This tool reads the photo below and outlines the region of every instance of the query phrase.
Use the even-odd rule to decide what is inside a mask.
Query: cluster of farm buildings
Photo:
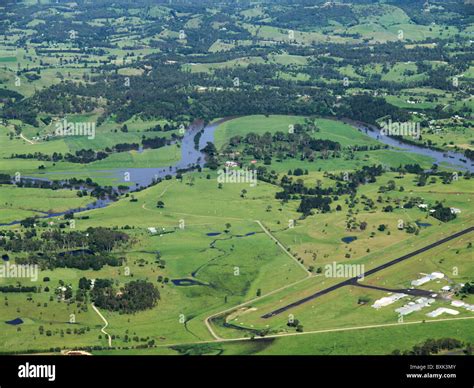
[[[469,304],[459,300],[452,300],[452,287],[445,285],[440,290],[440,294],[434,293],[429,296],[423,296],[409,302],[395,310],[399,316],[405,316],[423,309],[431,307],[432,304],[435,303],[437,298],[451,301],[451,306],[457,308],[462,308],[468,311],[474,312],[474,305]],[[371,306],[377,310],[390,305],[410,295],[403,293],[398,293],[392,293],[375,301]],[[411,282],[412,289],[423,285],[432,281],[440,282],[440,280],[445,278],[444,274],[440,272],[433,272],[430,274],[423,274],[423,276]],[[443,314],[454,315],[458,315],[459,311],[452,308],[440,307],[427,313],[426,316],[433,318],[437,317]],[[458,286],[462,287],[464,285],[460,284]]]

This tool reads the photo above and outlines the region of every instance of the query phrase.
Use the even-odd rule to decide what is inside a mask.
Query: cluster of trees
[[[331,21],[335,21],[344,25],[350,24],[350,25],[358,23],[358,17],[353,11],[351,6],[347,4],[338,4],[338,6],[318,7],[309,7],[302,6],[285,9],[274,9],[270,8],[269,12],[272,23],[280,27],[298,30],[308,30],[312,31],[316,26],[321,27],[329,26]]]
[[[264,160],[266,164],[270,164],[272,157],[276,157],[280,161],[287,158],[297,158],[303,160],[313,161],[317,156],[316,152],[321,153],[321,157],[327,157],[329,151],[333,151],[333,156],[338,156],[338,153],[342,148],[339,142],[323,139],[314,139],[307,130],[299,129],[304,127],[295,125],[293,132],[284,133],[280,131],[273,134],[269,132],[259,135],[253,132],[249,133],[244,136],[233,136],[229,141],[229,149],[241,146],[243,155],[247,155],[259,160]]]
[[[464,345],[462,341],[452,338],[442,338],[440,339],[428,339],[422,343],[416,345],[410,350],[402,352],[397,349],[392,352],[393,355],[432,355],[437,354],[444,350],[462,349]]]
[[[341,172],[339,175],[332,175],[332,177],[341,182],[347,182],[348,186],[355,192],[356,188],[361,184],[374,183],[376,182],[376,178],[382,175],[384,171],[384,167],[381,165],[374,165],[370,166],[364,166],[359,170],[347,175]]]
[[[37,287],[31,286],[19,286],[10,285],[6,286],[0,286],[0,293],[36,293],[37,291]]]
[[[9,174],[1,173],[0,174],[0,184],[11,184],[12,182],[12,178]]]
[[[217,169],[219,165],[218,156],[218,152],[214,144],[210,142],[207,142],[206,146],[201,150],[205,155],[206,163],[206,167],[211,168],[209,169],[215,170]]]
[[[431,212],[430,215],[439,220],[443,222],[447,222],[452,220],[456,218],[457,216],[456,214],[452,212],[450,207],[444,207],[441,203],[437,203],[432,209],[435,212]]]
[[[323,213],[329,212],[331,210],[330,205],[332,201],[331,197],[316,196],[314,197],[304,196],[301,201],[297,211],[303,213],[306,217],[306,215],[310,215],[313,209],[317,209]]]
[[[91,227],[84,231],[77,231],[67,232],[56,229],[44,232],[38,237],[35,230],[27,235],[23,235],[18,232],[9,231],[4,233],[5,238],[0,239],[0,248],[5,251],[30,253],[27,257],[20,257],[16,259],[18,264],[37,264],[44,268],[64,268],[91,269],[98,270],[105,265],[118,266],[122,265],[123,259],[114,257],[111,252],[118,247],[128,243],[129,237],[126,233],[102,227],[96,228]]]
[[[95,182],[90,178],[82,179],[75,178],[71,178],[64,180],[50,180],[52,181],[31,179],[25,178],[27,179],[21,179],[17,182],[15,182],[18,187],[40,188],[47,189],[53,189],[53,190],[61,188],[76,189],[87,188],[91,189],[99,187],[99,184]]]
[[[146,132],[163,132],[174,131],[180,129],[183,124],[174,124],[166,123],[162,126],[161,124],[158,124],[155,126],[146,130]]]
[[[474,294],[474,283],[469,283],[468,281],[460,290],[460,292],[464,294]]]
[[[221,86],[226,83],[230,85],[220,90],[211,89],[216,82],[216,78],[203,74],[187,73],[175,66],[159,66],[159,61],[149,58],[142,65],[150,66],[154,69],[145,75],[133,77],[133,87],[126,87],[124,77],[116,74],[106,74],[93,79],[93,83],[79,84],[68,81],[43,89],[30,98],[19,101],[9,100],[4,106],[1,113],[5,119],[18,119],[35,126],[39,124],[36,117],[40,111],[58,115],[90,112],[99,107],[99,98],[105,98],[108,102],[104,115],[98,125],[108,116],[114,115],[118,122],[123,122],[136,115],[145,118],[161,118],[175,120],[189,113],[190,120],[201,119],[209,121],[217,117],[223,117],[236,115],[289,113],[303,115],[331,115],[331,110],[328,101],[335,102],[330,93],[322,89],[293,87],[289,81],[281,81],[277,89],[255,88],[255,83],[246,83],[243,77],[240,88],[233,88],[231,75],[217,83]],[[205,92],[196,91],[199,84],[210,88]],[[300,95],[310,96],[309,100],[301,100]],[[262,85],[268,83],[261,78],[257,82]]]
[[[420,174],[424,172],[424,169],[418,164],[405,164],[403,167],[401,166],[397,169],[394,170],[401,173],[406,173],[404,172],[415,174]]]
[[[319,183],[314,187],[307,187],[302,179],[294,180],[286,175],[282,177],[281,181],[278,183],[269,179],[266,181],[271,181],[283,188],[283,191],[276,193],[275,198],[280,200],[287,201],[291,199],[302,199],[297,210],[305,215],[311,214],[312,209],[317,209],[323,212],[328,212],[331,210],[330,205],[332,201],[331,196],[338,196],[346,194],[351,195],[355,195],[358,185],[375,182],[377,177],[384,172],[383,165],[374,165],[372,166],[364,166],[360,169],[350,174],[328,174],[329,178],[336,180],[335,186],[327,187],[322,187]],[[265,174],[260,174],[258,178],[264,180]]]
[[[64,159],[69,162],[76,163],[85,164],[104,159],[108,157],[108,153],[101,151],[95,151],[91,149],[87,150],[83,149],[75,152],[74,156],[73,154],[67,153]]]
[[[464,152],[465,157],[471,160],[474,160],[474,150],[466,149]]]
[[[295,181],[285,175],[281,178],[280,185],[284,191],[276,193],[276,199],[279,199],[285,201],[292,199],[298,199],[300,195],[341,195],[348,192],[347,186],[338,185],[337,187],[329,187],[325,188],[318,186],[313,187],[309,187],[305,186],[302,179],[298,179]]]
[[[169,140],[163,137],[157,137],[153,138],[146,138],[142,140],[142,142],[143,148],[148,149],[155,149],[163,147],[169,144],[170,142]]]
[[[153,284],[143,280],[139,280],[128,283],[122,288],[118,290],[113,287],[113,282],[109,280],[101,280],[99,279],[95,281],[94,286],[90,293],[91,298],[97,307],[112,311],[116,311],[122,313],[129,314],[153,308],[160,298],[160,293]]]
[[[68,188],[77,190],[77,197],[83,197],[89,195],[92,197],[103,200],[106,199],[114,201],[118,198],[122,191],[125,191],[129,189],[127,186],[121,185],[116,188],[112,186],[101,186],[97,183],[92,181],[90,178],[82,179],[73,178],[63,181],[59,181],[55,180],[51,181],[31,179],[22,179],[14,183],[19,187],[38,188],[55,190]],[[22,225],[29,228],[34,226],[35,219],[33,216],[22,221]]]
[[[40,265],[42,269],[71,268],[82,270],[94,270],[96,271],[101,269],[106,265],[116,267],[121,266],[123,262],[123,258],[117,258],[109,254],[105,254],[103,253],[98,255],[86,252],[81,252],[79,255],[72,252],[64,252],[66,253],[54,254],[31,254],[25,258],[17,258],[17,264],[35,264]]]
[[[75,60],[86,69],[93,61],[99,67],[85,83],[63,82],[37,92],[29,99],[15,92],[0,91],[0,99],[6,100],[0,115],[9,119],[20,119],[32,125],[38,125],[37,114],[42,111],[57,115],[69,113],[90,112],[98,107],[99,98],[106,99],[105,113],[101,120],[113,114],[120,123],[136,115],[143,118],[164,117],[172,120],[189,115],[189,119],[200,118],[207,120],[233,115],[287,113],[305,115],[338,115],[373,123],[376,118],[387,115],[398,121],[406,121],[407,112],[369,94],[347,96],[343,83],[323,81],[342,79],[338,67],[352,66],[359,77],[351,77],[351,87],[374,91],[385,90],[391,94],[405,87],[429,87],[453,90],[451,79],[454,75],[464,73],[473,55],[462,47],[468,37],[456,36],[458,44],[454,45],[449,39],[431,38],[436,44],[433,48],[421,45],[408,48],[404,42],[388,42],[375,45],[355,42],[347,45],[315,40],[305,45],[297,44],[285,35],[288,30],[313,30],[315,25],[328,28],[335,23],[350,26],[361,22],[360,15],[351,4],[315,6],[306,0],[293,1],[283,0],[265,6],[266,18],[238,13],[250,5],[245,1],[238,4],[219,3],[219,12],[209,13],[206,8],[207,0],[196,3],[186,0],[167,5],[160,13],[154,12],[151,0],[139,0],[131,7],[123,0],[117,0],[117,8],[123,3],[120,13],[106,1],[97,1],[94,5],[81,1],[81,12],[58,13],[43,15],[46,23],[33,23],[35,13],[45,9],[41,4],[29,5],[28,13],[24,4],[9,4],[7,21],[0,23],[0,32],[7,36],[12,35],[11,26],[18,30],[36,30],[31,42],[37,45],[37,55],[57,55],[61,64],[67,62],[61,54],[67,52],[75,54]],[[132,88],[117,71],[130,64],[116,62],[117,55],[111,54],[105,59],[91,59],[92,55],[104,55],[108,49],[118,47],[116,37],[123,35],[123,28],[134,29],[132,18],[138,14],[144,25],[139,32],[142,40],[157,48],[159,52],[137,60],[136,67],[144,70],[143,74],[132,77]],[[396,6],[409,10],[418,23],[426,25],[431,23],[464,26],[468,23],[469,5],[458,3],[450,4],[449,11],[420,12],[421,7],[414,7],[405,2]],[[394,63],[411,61],[416,58],[417,71],[425,76],[412,81],[383,81],[381,75],[368,70],[366,65],[381,64],[386,74]],[[264,63],[216,70],[211,74],[182,71],[182,67],[189,59],[190,54],[194,63],[214,63],[250,57],[264,58]],[[260,44],[257,33],[250,32],[241,21],[248,20],[258,28],[268,25],[281,27],[285,37],[273,45]],[[310,58],[307,65],[297,67],[270,61],[271,55],[283,53]],[[183,39],[167,36],[155,37],[162,32],[163,24],[171,31],[186,31]],[[18,72],[33,79],[39,76],[42,66],[29,69],[19,67]],[[309,76],[308,80],[289,81],[279,74],[297,74],[302,72]],[[217,41],[230,44],[226,50],[210,52],[209,48]],[[127,56],[134,56],[133,50],[143,48],[137,42],[123,47]],[[386,9],[377,4],[369,4],[371,13],[383,15]],[[155,126],[151,131],[166,131],[175,128],[168,124]],[[449,64],[432,66],[430,62],[442,62],[453,49],[456,55],[449,55]],[[67,43],[72,47],[51,50],[51,43]],[[450,114],[449,109],[437,109],[431,113],[439,115]],[[88,22],[97,18],[105,21],[105,25],[93,25]],[[337,33],[341,36],[361,38],[359,34]],[[120,16],[124,22],[116,25],[110,21]],[[199,85],[208,88],[206,92],[195,91]],[[199,14],[199,24],[188,23]],[[26,45],[26,38],[21,38],[17,45]],[[238,41],[250,41],[252,45],[241,45]],[[237,77],[241,83],[235,88],[233,81]],[[335,100],[337,95],[343,96],[340,101]]]
[[[361,95],[350,96],[344,99],[343,103],[337,112],[338,116],[347,117],[359,121],[375,125],[377,119],[381,117],[390,116],[394,121],[401,122],[407,122],[410,118],[410,114],[407,112],[386,102],[385,99],[378,97],[374,97],[368,94],[359,94]]]
[[[290,327],[295,328],[297,332],[303,332],[303,326],[298,319],[294,319],[287,322],[287,326]]]

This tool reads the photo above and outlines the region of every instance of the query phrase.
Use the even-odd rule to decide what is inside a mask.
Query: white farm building
[[[436,279],[440,279],[444,278],[445,275],[443,273],[437,272],[433,272],[432,274],[426,275],[419,279],[415,280],[411,282],[411,285],[415,287],[418,286],[422,285],[432,280]]]

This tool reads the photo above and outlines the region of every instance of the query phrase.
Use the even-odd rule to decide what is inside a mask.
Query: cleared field
[[[396,322],[398,315],[392,310],[405,304],[406,300],[377,312],[369,306],[374,300],[387,295],[383,291],[346,287],[277,316],[267,319],[260,318],[263,314],[344,280],[324,276],[326,265],[339,264],[364,265],[367,270],[428,244],[472,224],[473,214],[468,204],[474,199],[469,180],[461,180],[449,185],[431,184],[427,187],[418,187],[413,185],[413,176],[407,175],[399,179],[389,174],[374,184],[364,185],[359,192],[362,197],[376,200],[379,195],[377,188],[392,179],[405,189],[402,193],[397,190],[384,195],[385,200],[395,201],[419,197],[430,205],[443,196],[446,206],[460,207],[462,212],[459,218],[447,224],[440,222],[419,209],[395,209],[393,213],[383,213],[379,210],[365,209],[362,203],[349,210],[341,197],[338,203],[342,208],[339,213],[320,214],[297,222],[294,228],[277,228],[274,233],[280,241],[307,265],[322,269],[321,273],[308,280],[286,290],[247,305],[252,310],[233,319],[233,324],[251,331],[266,329],[276,333],[292,331],[286,325],[289,313],[294,315],[307,330],[328,329],[335,327]],[[364,280],[364,283],[393,289],[405,288],[422,273],[441,271],[449,277],[449,282],[443,281],[431,285],[433,292],[439,292],[442,286],[463,283],[469,280],[472,269],[472,248],[467,245],[474,238],[471,234],[378,273]],[[419,222],[423,226],[415,236],[397,228],[401,219],[405,224]],[[425,314],[436,307],[449,306],[449,302],[439,301],[430,309],[409,316],[406,321],[426,319]],[[348,210],[356,223],[367,223],[364,231],[347,228]],[[240,331],[226,329],[216,326],[217,331],[223,338],[241,336]],[[343,236],[354,236],[358,239],[348,244],[341,241]],[[369,305],[359,303],[360,298],[371,300]],[[472,316],[469,312],[462,310],[460,316]],[[377,229],[381,224],[385,225],[385,231],[381,232]]]
[[[124,253],[133,278],[148,279],[156,284],[156,278],[161,275],[169,279],[194,278],[205,285],[189,287],[158,283],[162,299],[156,308],[130,316],[107,312],[102,312],[110,324],[108,331],[113,334],[117,345],[130,345],[125,336],[153,339],[157,343],[171,343],[175,341],[191,341],[211,338],[203,323],[205,315],[214,309],[219,309],[251,299],[259,292],[266,292],[305,277],[304,271],[263,233],[253,218],[270,218],[263,201],[273,189],[267,185],[257,186],[254,195],[262,201],[243,200],[239,195],[243,185],[225,185],[223,189],[218,189],[215,180],[205,179],[205,174],[196,174],[193,185],[170,180],[134,195],[139,201],[135,203],[123,200],[104,209],[85,213],[91,218],[87,220],[76,220],[76,227],[80,230],[91,226],[134,225],[134,230],[130,232],[137,242]],[[33,285],[56,287],[59,279],[75,287],[79,278],[83,276],[98,278],[114,278],[120,283],[128,281],[121,268],[106,267],[99,271],[80,271],[67,269],[51,271],[41,271],[40,278],[51,277],[48,283],[40,281]],[[99,340],[98,319],[89,313],[79,316],[80,326],[91,327],[91,333],[86,336],[78,335],[72,345],[82,346],[105,343],[105,338]],[[20,317],[28,324],[30,333],[38,330],[39,320],[30,310],[20,309],[12,319]],[[52,326],[54,334],[49,338],[48,347],[62,347],[64,343],[59,333],[63,326],[59,321]],[[32,335],[19,345],[19,349],[44,349],[46,344]],[[164,227],[170,234],[151,236],[145,229],[150,226]],[[198,194],[203,198],[201,207],[188,208],[185,204]],[[166,269],[159,269],[153,261],[158,250],[166,261]],[[239,214],[239,220],[234,217],[243,201],[249,204],[247,214]],[[49,309],[47,315],[44,311],[43,321],[55,318],[61,312]],[[156,202],[159,197],[165,202],[165,209],[156,209]],[[186,317],[186,324],[179,324],[181,313]],[[5,350],[6,341],[0,338],[0,349]],[[34,298],[48,298],[49,293],[42,293]],[[65,303],[54,302],[63,312]],[[178,228],[180,220],[184,221],[185,229]],[[9,283],[10,279],[3,279],[0,284]],[[216,236],[208,236],[209,233],[221,233]],[[210,199],[220,198],[219,203]]]
[[[224,145],[234,136],[244,136],[249,133],[253,133],[261,135],[267,132],[274,134],[278,131],[288,133],[292,125],[304,123],[304,117],[295,116],[270,115],[272,116],[255,115],[253,116],[247,116],[228,121],[219,126],[215,135],[215,144],[218,149]],[[317,118],[316,125],[319,130],[313,133],[314,138],[327,139],[339,142],[342,146],[359,145],[374,145],[378,143],[349,125],[333,120]]]
[[[94,202],[93,198],[86,197],[78,198],[75,190],[53,190],[45,189],[23,188],[7,185],[0,185],[0,210],[1,214],[0,223],[8,223],[17,220],[21,220],[33,216],[43,216],[47,213],[53,213],[62,212],[71,209],[83,207],[89,203]]]
[[[293,202],[283,206],[274,200],[275,187],[262,183],[253,188],[243,184],[231,184],[218,188],[214,174],[207,180],[207,172],[186,175],[182,182],[174,179],[135,194],[136,203],[124,199],[105,208],[84,213],[89,219],[76,221],[76,228],[83,229],[92,226],[122,227],[133,224],[134,245],[122,253],[134,279],[147,279],[153,282],[159,275],[172,279],[193,278],[204,284],[189,287],[158,283],[162,298],[155,309],[129,316],[103,311],[116,346],[135,346],[143,342],[127,339],[137,337],[159,344],[188,343],[212,339],[203,322],[207,316],[293,283],[298,283],[285,290],[250,304],[256,310],[236,315],[229,323],[251,331],[267,327],[272,332],[294,332],[286,326],[287,315],[262,321],[259,317],[262,313],[338,281],[317,275],[305,281],[302,269],[265,235],[254,220],[260,219],[289,250],[308,265],[322,266],[335,260],[358,264],[365,263],[369,268],[458,229],[472,218],[470,210],[463,205],[469,192],[467,181],[461,180],[451,185],[433,185],[417,189],[412,184],[413,177],[407,174],[396,184],[403,185],[410,196],[422,194],[426,201],[434,200],[442,192],[449,197],[449,205],[462,206],[462,217],[447,227],[429,219],[433,226],[415,237],[395,228],[398,218],[413,220],[423,219],[423,212],[414,209],[383,216],[354,208],[359,221],[366,221],[369,226],[365,232],[345,231],[343,214],[346,210],[343,198],[339,202],[343,207],[341,214],[320,215],[296,222],[295,228],[287,229],[288,220],[298,218]],[[398,318],[391,307],[379,312],[358,302],[360,297],[373,301],[383,296],[385,292],[351,287],[340,290],[322,299],[300,307],[293,312],[307,331],[358,326],[396,323]],[[421,272],[437,270],[448,271],[452,262],[458,265],[463,275],[453,280],[463,281],[472,270],[465,238],[459,244],[453,244],[449,251],[441,250],[445,262],[438,266],[437,254],[413,259],[417,266],[406,262],[407,270],[393,267],[374,279],[367,278],[366,283],[389,287],[401,286]],[[37,284],[54,288],[60,279],[74,286],[80,277],[115,278],[121,285],[129,279],[120,268],[106,267],[99,271],[56,270],[42,272],[40,277],[50,277],[50,282]],[[78,315],[78,327],[91,328],[83,334],[70,334],[74,339],[71,344],[82,346],[105,343],[105,338],[99,338],[100,321],[89,312]],[[28,310],[21,309],[18,313],[8,310],[8,316],[25,318],[25,330],[33,334],[41,323],[73,310],[64,310],[64,304],[55,301],[59,309],[43,312],[42,320]],[[230,354],[256,346],[255,352],[280,353],[280,346],[259,348],[263,342],[238,345],[224,344],[224,353]],[[62,346],[61,330],[66,323],[56,322],[46,348]],[[45,341],[32,335],[21,343],[23,349],[45,349]],[[376,197],[378,185],[385,184],[395,176],[386,176],[375,184],[364,186],[360,194]],[[165,348],[165,352],[202,352],[200,345],[184,345],[179,348]],[[246,331],[216,327],[217,332],[224,337],[241,337]],[[374,238],[369,235],[380,222],[388,224],[391,234],[376,232]],[[336,341],[334,355],[351,349],[345,340]],[[160,269],[153,263],[157,250],[166,261],[166,269]],[[302,352],[325,353],[312,340]],[[165,228],[167,234],[151,236],[146,227]],[[341,243],[340,237],[357,234],[358,240],[350,244]],[[367,352],[375,354],[388,348],[374,345]],[[406,322],[425,319],[423,313],[412,315]],[[269,342],[284,345],[287,340],[282,338]],[[148,349],[144,354],[161,353],[160,349]],[[159,199],[166,204],[161,210],[155,206]],[[244,188],[248,191],[245,199],[239,195]],[[390,197],[403,196],[407,194],[392,192]],[[33,297],[47,299],[48,292]],[[341,221],[328,224],[330,216]],[[331,338],[336,334],[324,333],[319,335]],[[123,352],[141,354],[140,349]],[[410,330],[403,328],[390,327],[390,330]],[[197,196],[202,200],[196,203],[191,199]],[[267,211],[267,204],[272,204],[272,211]],[[184,221],[184,229],[178,227]],[[413,343],[406,341],[404,347]],[[317,179],[316,175],[306,179]],[[313,252],[317,255],[313,263]],[[349,252],[350,258],[343,258]]]
[[[198,73],[200,72],[209,73],[216,69],[220,69],[238,67],[246,67],[250,64],[263,64],[264,62],[263,58],[259,57],[244,57],[240,58],[234,59],[224,62],[203,64],[199,63],[191,63],[183,65],[183,71],[189,71],[193,73]]]
[[[116,354],[131,355],[279,355],[288,353],[306,355],[387,355],[396,350],[411,350],[413,346],[423,342],[428,339],[449,337],[458,338],[467,343],[472,343],[474,339],[471,328],[472,320],[445,321],[441,321],[431,324],[422,323],[405,325],[401,324],[378,328],[373,328],[325,333],[306,334],[286,337],[260,339],[252,341],[218,342],[199,344],[186,344],[168,347],[164,346],[151,349],[113,350],[94,351],[95,355],[112,355]]]
[[[98,355],[382,355],[407,351],[428,339],[458,338],[469,353],[474,342],[474,314],[469,308],[453,307],[453,299],[474,305],[474,294],[467,283],[474,284],[474,199],[472,166],[474,116],[472,39],[474,28],[468,0],[428,2],[392,1],[197,1],[139,2],[22,0],[4,2],[0,11],[0,181],[8,182],[9,176],[50,180],[90,179],[102,188],[88,183],[81,188],[52,190],[0,185],[0,353],[56,353],[77,348]],[[409,148],[365,127],[390,121],[420,124],[421,134]],[[38,278],[2,273],[2,268],[24,263],[38,264]],[[56,131],[63,122],[92,125],[93,133],[60,136]],[[435,298],[431,305],[402,317],[396,309],[416,302],[421,296]],[[376,310],[374,301],[401,292],[408,295]],[[435,271],[445,275],[415,287],[411,282]],[[426,314],[442,307],[454,308],[460,314],[432,316]],[[149,284],[129,284],[139,279]]]

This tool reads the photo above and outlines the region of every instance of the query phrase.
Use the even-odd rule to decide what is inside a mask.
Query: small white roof
[[[443,289],[441,290],[446,291],[448,291],[452,288],[449,286],[445,286],[441,288]]]

